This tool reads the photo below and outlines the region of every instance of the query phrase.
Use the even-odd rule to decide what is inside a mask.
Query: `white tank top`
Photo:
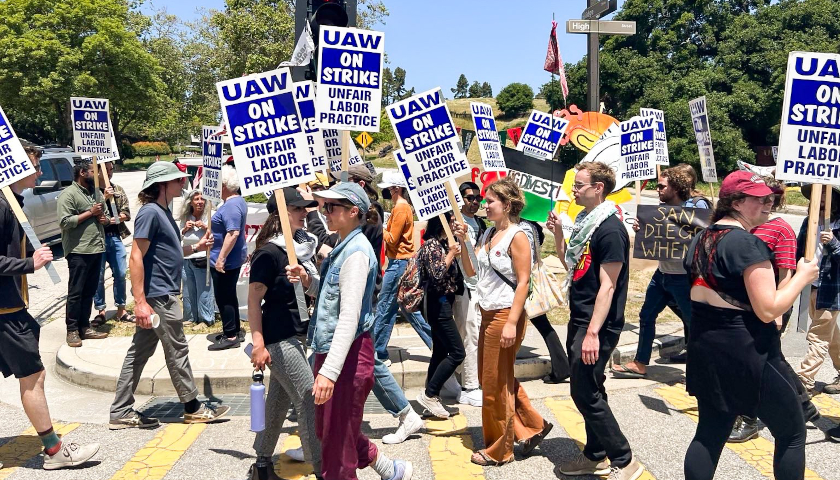
[[[482,309],[487,311],[508,308],[512,306],[514,297],[514,289],[500,278],[493,270],[494,268],[512,282],[517,283],[516,275],[513,269],[512,260],[508,252],[511,243],[515,235],[523,231],[518,225],[511,225],[501,240],[488,253],[486,245],[491,239],[490,234],[495,230],[489,229],[485,232],[480,241],[480,250],[477,255],[478,267],[478,281],[477,286],[478,302]]]

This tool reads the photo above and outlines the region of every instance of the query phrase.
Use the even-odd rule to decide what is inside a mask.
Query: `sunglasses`
[[[322,210],[326,213],[332,214],[335,207],[340,207],[348,210],[353,207],[350,207],[346,205],[335,203],[331,203],[325,202],[322,207]]]
[[[480,203],[483,199],[484,198],[480,195],[469,195],[462,197],[467,201],[472,202],[476,202]]]

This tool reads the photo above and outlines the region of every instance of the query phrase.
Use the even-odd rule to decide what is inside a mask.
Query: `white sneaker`
[[[398,444],[403,442],[410,436],[419,432],[424,426],[424,421],[412,408],[404,416],[400,418],[400,423],[395,433],[386,435],[382,439],[383,443],[388,444]]]
[[[462,392],[462,389],[460,384],[454,375],[449,377],[443,385],[441,391],[441,396],[449,398],[458,399]]]
[[[298,447],[298,448],[286,450],[284,453],[287,456],[292,460],[298,462],[305,462],[305,458],[304,453],[302,447]]]
[[[439,397],[427,397],[423,391],[417,397],[417,402],[421,405],[435,417],[445,419],[450,417],[450,412],[441,404]]]
[[[390,359],[386,359],[381,362],[387,367],[390,367],[392,365],[392,361]]]
[[[96,455],[100,448],[100,444],[92,444],[84,446],[71,442],[63,443],[61,448],[56,454],[51,456],[44,453],[44,457],[43,470],[51,470],[80,465],[86,462]]]
[[[458,398],[458,402],[461,404],[474,406],[477,407],[482,407],[483,403],[483,393],[481,389],[474,389],[467,391],[462,391]]]

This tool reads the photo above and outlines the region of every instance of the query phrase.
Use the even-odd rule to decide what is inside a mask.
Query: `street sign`
[[[601,0],[583,11],[581,18],[585,20],[597,20],[616,11],[617,9],[617,0]]]
[[[370,134],[366,132],[362,132],[359,136],[356,137],[356,141],[364,148],[366,149],[373,141],[373,140]]]
[[[567,33],[578,34],[600,33],[618,35],[634,35],[636,32],[636,21],[609,21],[587,20],[568,20],[566,29]]]

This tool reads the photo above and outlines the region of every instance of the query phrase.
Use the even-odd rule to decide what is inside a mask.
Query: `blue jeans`
[[[126,307],[126,252],[125,247],[119,235],[107,235],[104,237],[106,250],[102,255],[98,287],[94,296],[94,305],[96,310],[106,310],[106,305],[104,279],[106,267],[106,261],[110,266],[112,271],[113,281],[114,301],[116,307]]]
[[[389,259],[383,276],[382,287],[378,297],[373,333],[375,352],[380,360],[388,359],[387,347],[396,319],[398,307],[426,345],[431,349],[432,343],[430,326],[425,320],[420,312],[409,313],[400,307],[397,300],[399,282],[407,266],[408,259]]]
[[[212,285],[212,279],[208,287],[206,280],[206,268],[197,268],[191,260],[185,259],[183,270],[183,320],[198,323],[202,322],[211,325],[215,322],[215,312],[214,299]]]
[[[402,412],[410,406],[401,387],[396,381],[391,373],[381,360],[375,357],[374,370],[374,383],[372,391],[377,399],[384,408],[395,417],[399,416]]]
[[[677,304],[682,313],[682,319],[686,336],[688,335],[691,314],[690,283],[690,278],[688,274],[663,274],[658,268],[652,277],[646,292],[645,300],[640,312],[640,322],[639,343],[635,359],[637,362],[647,365],[650,361],[655,333],[656,319],[672,298]]]

